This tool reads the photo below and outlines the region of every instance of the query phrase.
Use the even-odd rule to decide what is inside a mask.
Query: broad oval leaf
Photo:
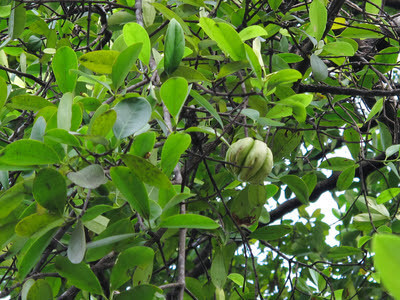
[[[30,237],[34,235],[39,237],[44,231],[46,232],[54,228],[60,226],[64,222],[63,219],[58,216],[46,213],[42,214],[35,213],[24,218],[18,222],[15,228],[15,232],[19,235],[25,237]]]
[[[67,131],[63,129],[54,128],[49,130],[48,130],[45,135],[45,140],[50,140],[55,142],[64,144],[69,145],[75,147],[80,147],[81,145],[78,139]]]
[[[396,197],[400,192],[400,188],[390,188],[381,192],[381,194],[377,197],[376,201],[378,205],[379,204],[385,203],[390,200]]]
[[[79,58],[79,62],[88,69],[94,72],[101,74],[112,74],[112,68],[116,60],[120,53],[118,51],[110,50],[99,50],[90,52],[83,55]]]
[[[131,155],[121,155],[124,162],[135,174],[139,179],[145,183],[156,187],[162,189],[168,189],[171,187],[171,183],[166,175],[158,168],[145,159],[137,156]]]
[[[191,142],[191,137],[187,134],[174,133],[169,135],[163,147],[161,155],[161,168],[166,175],[170,176],[175,167],[179,161],[180,157],[189,146]]]
[[[12,211],[18,207],[20,203],[25,199],[25,193],[31,192],[32,188],[32,180],[24,181],[16,184],[12,187],[0,194],[0,219],[7,217]]]
[[[68,92],[64,94],[60,100],[58,107],[57,114],[57,128],[67,130],[71,130],[72,110],[73,98],[73,94]]]
[[[204,31],[210,38],[216,42],[220,49],[229,55],[232,59],[236,61],[241,60],[246,60],[246,55],[244,45],[239,35],[236,31],[232,26],[225,23],[218,23],[211,19],[203,17],[201,17],[199,23]]]
[[[113,127],[117,119],[117,114],[115,110],[109,110],[96,117],[92,123],[91,121],[91,126],[89,132],[87,132],[91,135],[96,136],[101,136],[106,137],[106,136],[110,131]]]
[[[311,36],[315,37],[317,41],[321,40],[322,37],[326,27],[327,21],[327,10],[322,0],[313,0],[311,4],[309,9],[310,13],[310,26],[307,31]]]
[[[261,240],[270,241],[279,239],[288,234],[292,232],[293,230],[292,226],[286,225],[269,225],[257,229],[252,233],[250,234],[250,238],[258,239]]]
[[[82,188],[94,189],[107,182],[107,178],[105,176],[104,171],[101,165],[95,164],[88,166],[81,170],[76,172],[71,172],[67,174],[67,177],[74,183],[79,186],[84,187]]]
[[[10,99],[10,101],[5,105],[8,107],[13,109],[26,110],[30,110],[34,112],[36,112],[41,109],[47,106],[52,106],[54,107],[55,105],[47,100],[39,96],[26,94],[27,95],[18,95]]]
[[[35,165],[55,164],[61,162],[57,154],[53,149],[41,142],[34,140],[18,140],[6,146],[0,153],[0,163],[4,163],[10,165],[22,166]]]
[[[53,212],[58,212],[56,213],[62,214],[67,198],[67,189],[65,180],[63,175],[60,174],[57,170],[50,168],[44,168],[39,171],[36,176],[33,182],[33,194],[36,201],[42,206]]]
[[[142,181],[135,175],[133,171],[126,167],[113,167],[110,171],[111,179],[112,177],[113,182],[120,192],[122,193],[133,210],[138,212],[141,216],[147,219],[150,217],[150,207],[148,195],[145,187]]]
[[[74,50],[67,46],[63,47],[59,48],[53,58],[52,65],[53,70],[56,81],[57,84],[62,93],[74,92],[77,79],[77,74],[69,71],[78,68],[78,62],[76,54]]]
[[[77,264],[81,263],[84,257],[86,249],[86,241],[84,227],[81,220],[79,219],[76,224],[75,228],[72,233],[71,236],[68,246],[67,252],[68,258],[73,264]]]
[[[213,220],[205,216],[193,214],[179,214],[181,215],[176,215],[165,218],[160,224],[159,227],[164,228],[186,228],[207,229],[217,229],[220,225]]]
[[[355,165],[355,164],[354,160],[348,158],[338,157],[334,157],[333,158],[329,158],[329,159],[324,161],[320,164],[319,168],[328,169],[334,171],[341,171],[347,168]]]
[[[172,77],[162,84],[160,91],[161,98],[176,122],[178,121],[178,117],[187,97],[188,93],[188,83],[185,78],[179,77]]]
[[[44,279],[38,279],[30,288],[27,294],[27,296],[26,300],[52,300],[53,298],[53,292],[51,287],[49,283]]]
[[[336,186],[340,190],[345,190],[349,188],[353,182],[353,181],[355,174],[355,166],[352,166],[347,168],[339,175]]]
[[[258,25],[251,25],[253,26],[248,26],[242,30],[239,34],[240,37],[243,42],[247,40],[252,39],[257,37],[266,36],[268,35],[267,31],[262,27]]]
[[[398,254],[400,247],[400,237],[390,234],[378,234],[374,236],[372,246],[373,252],[375,252],[374,261],[375,268],[379,271],[380,277],[384,285],[395,298],[400,299],[400,278],[398,275],[398,271],[400,267],[400,259]]]
[[[304,204],[308,204],[309,203],[308,199],[309,195],[308,188],[304,181],[300,178],[298,176],[292,175],[286,175],[281,177],[280,176],[280,180],[289,187],[291,191],[295,193],[296,196],[299,200],[301,202]]]
[[[167,30],[165,37],[164,54],[164,68],[167,74],[172,74],[178,67],[183,57],[185,48],[185,42],[184,33],[182,28],[178,22],[174,19],[172,19],[169,24]]]
[[[162,294],[163,291],[159,288],[157,286],[145,284],[140,284],[128,290],[122,292],[118,294],[113,298],[116,300],[141,300],[154,299],[156,293],[161,294]]]
[[[133,44],[142,43],[142,47],[139,54],[139,58],[144,64],[148,65],[150,60],[151,49],[151,45],[148,33],[144,28],[137,23],[129,23],[124,25],[123,30],[123,35],[126,45],[129,46]]]
[[[313,72],[313,75],[316,81],[321,81],[325,80],[328,76],[328,69],[326,65],[317,55],[313,54],[312,54],[310,58],[311,67]]]
[[[153,263],[154,256],[154,252],[152,248],[141,246],[136,246],[127,249],[120,253],[116,261],[111,273],[110,282],[111,289],[114,290],[118,289],[121,285],[128,281],[130,277],[127,271],[137,266],[145,267],[145,266]]]
[[[101,286],[98,279],[88,265],[84,263],[74,264],[69,261],[67,257],[57,256],[55,260],[55,267],[57,271],[61,276],[66,278],[70,284],[75,286],[78,288],[88,292],[101,295],[103,294]]]
[[[383,36],[382,32],[379,26],[373,24],[353,23],[352,22],[352,27],[348,27],[339,35],[342,37],[355,38],[359,39],[378,38],[382,38]]]
[[[117,139],[122,139],[137,132],[147,124],[151,116],[151,107],[147,100],[141,97],[129,97],[120,101],[113,109],[117,112],[117,118],[115,123],[113,127],[114,134]]]

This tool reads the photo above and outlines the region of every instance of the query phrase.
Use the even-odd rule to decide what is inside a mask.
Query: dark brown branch
[[[388,90],[375,89],[371,90],[364,89],[348,88],[335,86],[317,85],[309,85],[299,84],[299,92],[315,92],[323,94],[347,95],[352,96],[359,96],[363,97],[370,96],[370,97],[377,96],[395,96],[400,94],[400,89]]]

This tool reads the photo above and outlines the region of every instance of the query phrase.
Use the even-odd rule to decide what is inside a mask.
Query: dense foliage
[[[291,0],[205,0],[25,1],[0,0],[0,249],[0,297],[28,299],[311,299],[383,299],[400,296],[399,260],[398,256],[400,227],[399,200],[399,115],[397,73],[400,31],[395,13],[397,1]],[[228,169],[239,175],[238,167],[224,161],[230,144],[249,136],[267,143],[274,157],[274,168],[262,184],[240,182]],[[312,202],[323,208],[330,197],[334,199],[333,220],[325,218],[320,209],[310,210],[307,206]],[[326,243],[330,233],[335,235],[335,242]]]

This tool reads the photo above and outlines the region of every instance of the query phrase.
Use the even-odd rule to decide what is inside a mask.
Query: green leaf
[[[372,38],[373,39],[382,38],[383,36],[382,32],[379,26],[373,24],[361,23],[352,23],[352,27],[348,27],[339,35],[342,37],[364,39]]]
[[[60,100],[60,101],[57,112],[57,128],[66,130],[70,130],[71,126],[72,113],[73,95],[73,94],[68,92],[64,94]]]
[[[0,108],[2,108],[6,102],[8,94],[7,88],[7,84],[4,78],[2,77],[0,77]]]
[[[360,152],[360,135],[354,128],[350,127],[351,128],[348,128],[344,131],[343,136],[346,142],[346,144],[352,156],[355,160],[358,159],[358,156]]]
[[[84,257],[86,249],[86,239],[85,234],[84,227],[81,220],[79,219],[71,235],[71,237],[68,246],[67,252],[68,258],[73,264],[77,264],[81,263]]]
[[[233,60],[237,61],[246,59],[246,55],[243,43],[239,35],[231,25],[224,23],[217,23],[213,20],[205,17],[201,17],[199,23],[201,27],[204,31],[210,38],[216,42],[220,49],[229,55]]]
[[[256,74],[257,78],[261,79],[262,77],[262,68],[260,64],[259,60],[252,48],[246,44],[245,45],[246,57],[254,73]]]
[[[336,186],[340,190],[345,190],[349,188],[353,182],[353,181],[355,174],[355,166],[352,166],[347,168],[339,175]]]
[[[252,233],[250,234],[250,238],[254,238],[255,239],[268,241],[277,240],[288,234],[292,232],[293,230],[292,226],[286,225],[269,225],[257,229]]]
[[[240,70],[247,68],[249,64],[248,63],[247,61],[235,61],[229,63],[223,64],[217,76],[216,75],[216,79],[219,79],[225,77],[234,73]]]
[[[275,135],[273,141],[272,148],[271,148],[274,158],[274,162],[278,162],[284,157],[288,157],[296,150],[299,145],[301,141],[303,136],[302,132],[293,132],[290,130],[278,130]]]
[[[364,236],[360,237],[360,238],[357,243],[357,247],[360,248],[367,242],[372,239],[372,237],[367,235],[368,236]]]
[[[181,17],[171,10],[167,8],[167,7],[160,3],[152,3],[152,5],[168,19],[170,20],[175,19],[180,24],[186,35],[192,35],[188,25],[183,21]]]
[[[18,140],[6,146],[0,153],[0,163],[19,166],[52,164],[59,163],[59,157],[53,149],[46,145],[38,141],[34,140]]]
[[[149,131],[136,136],[133,142],[131,147],[130,154],[132,154],[140,157],[144,157],[153,150],[154,145],[156,140],[156,133],[152,131]]]
[[[341,171],[345,169],[350,167],[355,166],[355,164],[354,160],[348,158],[338,157],[334,157],[324,161],[320,164],[319,168],[332,170],[333,171]]]
[[[318,42],[322,37],[326,27],[327,21],[327,10],[324,4],[321,0],[313,0],[309,7],[310,26],[307,30],[308,33],[315,38]]]
[[[182,77],[186,79],[189,83],[194,82],[198,82],[209,81],[202,73],[195,69],[188,67],[183,66],[179,66],[169,77]]]
[[[70,180],[77,185],[83,187],[83,188],[94,189],[107,182],[107,178],[105,176],[104,171],[101,165],[95,164],[88,166],[81,170],[76,172],[71,172],[67,174],[68,179]]]
[[[57,256],[55,260],[55,267],[58,273],[63,277],[67,279],[69,284],[74,286],[81,290],[100,295],[104,294],[98,279],[88,265],[83,263],[76,264],[72,264],[67,257]]]
[[[382,0],[370,0],[370,1],[365,3],[365,8],[366,12],[370,14],[374,14],[378,15],[380,11],[380,7],[382,6]]]
[[[277,10],[281,4],[282,2],[282,0],[268,0],[268,3],[271,9],[273,10]]]
[[[400,192],[400,188],[390,188],[381,192],[381,193],[377,198],[376,200],[377,204],[381,204],[385,203],[390,200],[394,199]]]
[[[398,57],[399,49],[398,47],[388,47],[379,52],[374,58],[376,62],[381,64],[383,65],[376,65],[376,69],[382,73],[386,73],[390,71],[396,66]]]
[[[0,194],[0,219],[8,216],[12,211],[18,207],[25,197],[25,193],[31,192],[32,179],[28,181],[23,181],[16,184],[7,190]]]
[[[193,214],[185,214],[183,215],[176,215],[165,218],[160,224],[159,227],[164,228],[186,228],[207,229],[217,229],[220,225],[213,220],[205,216]]]
[[[258,37],[266,36],[268,34],[266,30],[262,27],[258,25],[250,25],[252,26],[248,26],[242,30],[239,34],[240,37],[243,42],[247,40],[252,39]]]
[[[44,251],[50,243],[55,233],[56,229],[54,229],[49,231],[40,237],[36,238],[29,239],[21,250],[17,256],[18,260],[17,259],[18,276],[17,274],[18,279],[23,280],[29,273],[39,261]]]
[[[117,139],[122,139],[131,135],[137,132],[147,124],[150,119],[152,110],[150,105],[147,100],[141,97],[129,97],[120,101],[114,108],[117,113],[117,118],[115,123],[113,127],[114,134]]]
[[[294,69],[285,69],[269,74],[267,77],[267,86],[269,90],[271,90],[276,87],[282,84],[292,83],[297,81],[302,78],[302,74],[298,71]]]
[[[33,126],[32,129],[30,139],[37,140],[41,142],[45,141],[44,140],[44,136],[47,124],[45,120],[41,115],[36,121]]]
[[[223,124],[222,120],[215,108],[211,105],[209,101],[208,101],[202,96],[197,92],[195,90],[191,90],[190,93],[190,94],[197,103],[203,107],[215,118],[222,128],[224,127]]]
[[[53,298],[53,292],[51,287],[49,283],[44,279],[38,279],[30,288],[27,294],[27,300],[52,300]]]
[[[60,174],[57,170],[50,168],[44,168],[39,171],[36,176],[33,182],[33,194],[35,199],[40,205],[53,212],[62,213],[67,200],[67,189],[65,180],[63,175]]]
[[[179,23],[174,19],[172,19],[169,24],[167,30],[165,37],[164,54],[164,68],[167,74],[172,74],[178,67],[182,59],[184,54],[185,44],[185,40],[183,30]]]
[[[135,175],[133,171],[126,167],[114,167],[110,169],[110,174],[114,184],[123,195],[127,201],[130,205],[133,211],[137,211],[141,216],[147,219],[150,217],[150,207],[148,195],[145,187],[142,181]]]
[[[227,273],[225,265],[225,260],[223,254],[223,253],[219,248],[215,253],[211,266],[210,271],[211,280],[215,287],[221,289],[222,289],[226,281],[227,277]]]
[[[400,299],[400,278],[398,275],[398,271],[400,267],[400,259],[398,253],[400,246],[400,237],[390,234],[375,234],[373,240],[372,247],[372,251],[375,252],[374,261],[375,267],[379,273],[383,284],[396,299]]]
[[[332,247],[329,251],[327,255],[329,258],[334,259],[340,259],[345,258],[349,256],[362,254],[364,252],[360,249],[348,246],[340,246],[338,247]]]
[[[367,122],[372,119],[375,115],[381,111],[383,107],[383,98],[378,99],[376,102],[373,106],[365,122]]]
[[[168,137],[163,147],[161,155],[161,168],[168,177],[172,172],[179,161],[180,157],[189,146],[191,142],[191,138],[189,134],[172,133]]]
[[[314,54],[312,54],[310,58],[311,67],[313,72],[313,75],[316,81],[321,81],[325,80],[328,76],[328,69],[324,62],[316,55]],[[315,2],[314,0],[313,3]],[[317,1],[319,0],[315,0]]]
[[[164,103],[177,123],[178,117],[187,97],[188,93],[188,83],[185,78],[179,77],[173,77],[164,82],[161,87],[160,92],[161,97]]]
[[[172,186],[167,176],[158,168],[145,159],[137,156],[129,155],[121,155],[122,159],[127,166],[131,169],[139,179],[145,183],[156,187],[160,189],[168,189]]]
[[[20,3],[16,1],[13,1],[11,12],[8,24],[8,36],[9,36],[11,40],[16,39],[24,32],[26,20],[26,11],[23,3]]]
[[[55,106],[54,104],[50,102],[39,96],[31,95],[28,94],[24,95],[19,95],[12,98],[10,100],[6,105],[9,108],[13,109],[26,110],[30,110],[34,112],[36,112],[44,107],[49,106]]]
[[[75,86],[77,81],[77,74],[69,71],[78,68],[78,62],[77,57],[75,51],[69,47],[65,46],[60,48],[59,48],[53,58],[52,63],[52,67],[57,84],[62,93],[72,92],[75,90]]]
[[[69,145],[75,147],[80,147],[81,145],[78,139],[67,131],[63,129],[62,129],[55,128],[48,130],[45,135],[45,140],[50,140],[55,142],[64,144]]]
[[[143,27],[136,23],[129,23],[124,25],[123,30],[123,35],[126,45],[129,46],[141,43],[142,45],[140,52],[138,56],[141,61],[148,66],[150,60],[151,50],[151,45],[148,33]]]
[[[90,130],[87,132],[91,135],[96,136],[101,136],[106,137],[108,133],[112,130],[117,119],[117,112],[114,110],[108,110],[96,117],[91,124]]]
[[[309,191],[308,193],[308,188],[304,181],[302,179],[295,175],[287,175],[280,177],[280,180],[289,187],[292,192],[294,192],[299,201],[306,205],[309,203],[308,199]]]
[[[128,270],[132,269],[137,266],[145,267],[146,266],[153,263],[154,256],[154,252],[151,248],[142,246],[136,246],[125,250],[119,254],[111,273],[110,282],[111,289],[114,290],[118,289],[120,286],[130,279],[131,276],[128,274]]]
[[[235,273],[231,273],[226,277],[228,278],[234,282],[236,284],[241,287],[244,285],[244,278],[241,274]]]
[[[386,158],[388,158],[397,153],[398,151],[399,153],[400,148],[400,144],[398,144],[390,146],[385,150]]]
[[[127,47],[125,50],[120,53],[112,67],[112,73],[111,75],[114,88],[116,91],[122,85],[126,77],[132,68],[135,64],[140,52],[142,48],[143,43],[137,43]]]
[[[354,49],[352,45],[346,42],[340,41],[336,42],[332,42],[328,43],[323,47],[323,51],[329,53],[330,55],[337,56],[348,56],[350,57],[355,55],[356,49]]]
[[[101,74],[112,74],[112,69],[115,62],[120,53],[118,51],[110,50],[100,50],[96,51],[89,52],[83,55],[79,59],[79,61],[83,66],[92,71]]]
[[[53,228],[58,227],[63,223],[63,219],[56,215],[51,215],[47,213],[41,214],[35,213],[24,218],[17,224],[15,228],[15,232],[20,236],[26,237],[39,236]]]

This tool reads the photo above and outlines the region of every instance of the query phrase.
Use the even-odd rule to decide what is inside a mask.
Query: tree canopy
[[[399,139],[400,127],[398,69],[400,17],[395,14],[400,1],[290,0],[181,0],[177,1],[153,0],[18,1],[0,0],[0,7],[0,279],[0,296],[33,300],[64,299],[377,299],[400,298],[399,256],[400,234]],[[226,160],[226,152],[232,144],[247,137],[265,142],[273,153],[273,170],[262,182],[242,182],[230,171],[238,167]],[[309,204],[325,207],[328,196],[334,199],[333,220],[325,218],[320,208],[310,211]],[[336,229],[335,243],[327,243],[331,228]]]

